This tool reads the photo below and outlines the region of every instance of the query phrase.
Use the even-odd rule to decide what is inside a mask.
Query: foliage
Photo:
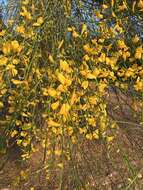
[[[22,0],[17,23],[15,25],[14,20],[9,20],[7,27],[0,32],[0,101],[0,122],[3,128],[2,133],[7,138],[7,142],[12,138],[15,143],[23,149],[22,158],[27,159],[35,150],[37,142],[45,148],[44,159],[45,164],[47,154],[53,154],[51,147],[54,143],[58,144],[58,148],[56,154],[60,157],[58,167],[62,170],[64,166],[64,158],[70,159],[69,151],[72,144],[77,144],[80,139],[85,138],[91,141],[99,141],[111,143],[115,137],[118,126],[115,120],[109,116],[107,108],[108,104],[107,96],[108,92],[112,87],[120,89],[124,92],[129,90],[141,96],[142,98],[143,86],[143,52],[141,35],[134,30],[128,36],[128,28],[130,21],[130,15],[136,14],[139,20],[142,20],[143,4],[143,0],[135,1],[105,1],[98,6],[93,12],[96,25],[96,32],[95,28],[91,30],[90,25],[82,22],[77,26],[71,15],[73,6],[72,1],[58,0],[44,0],[40,1],[36,0]]]

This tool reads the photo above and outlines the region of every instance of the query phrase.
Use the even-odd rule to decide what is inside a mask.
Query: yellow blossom
[[[93,135],[91,133],[87,133],[89,134],[86,134],[86,139],[91,140],[93,139]]]
[[[96,76],[94,74],[90,73],[89,73],[86,75],[87,79],[96,79]]]
[[[18,85],[23,84],[23,81],[13,79],[11,80],[13,84]]]
[[[136,60],[137,59],[141,59],[143,50],[142,47],[143,46],[140,46],[136,48],[135,55]]]
[[[24,34],[25,32],[25,28],[22,24],[21,26],[17,26],[16,31],[19,33]]]
[[[23,1],[22,2],[23,5],[28,5],[29,1],[30,0],[25,0]]]
[[[97,98],[95,96],[91,96],[90,98],[89,96],[89,100],[90,104],[95,105],[97,104]]]
[[[60,163],[56,165],[60,168],[63,169],[64,167],[63,163]]]
[[[11,50],[14,52],[19,52],[17,53],[21,52],[22,48],[22,46],[18,44],[20,43],[16,40],[13,41],[11,41]]]
[[[67,130],[68,135],[71,136],[73,133],[73,128],[72,127],[68,127]]]
[[[67,72],[70,72],[70,68],[68,63],[66,62],[68,61],[60,60],[60,69]]]
[[[103,82],[100,82],[98,86],[99,92],[103,93],[104,91],[105,93],[105,89],[107,86],[107,84]]]
[[[48,90],[48,94],[52,97],[56,97],[57,93],[57,91],[53,88],[49,88]]]
[[[76,38],[80,35],[74,30],[72,33],[72,35],[75,39]]]
[[[59,107],[59,101],[57,101],[53,103],[52,102],[51,107],[54,111],[55,110]]]
[[[113,141],[114,137],[112,136],[107,136],[106,140],[107,138],[107,142],[109,142]]]
[[[135,85],[134,86],[135,90],[138,91],[142,90],[143,88],[143,82],[138,78]]]
[[[132,42],[135,43],[137,43],[139,40],[139,38],[136,34],[134,38],[132,38]]]
[[[66,104],[63,104],[60,110],[60,114],[66,116],[67,116],[71,107],[70,106],[67,102]]]
[[[39,17],[38,19],[37,17],[37,21],[32,25],[35,26],[41,26],[42,25],[44,21],[43,17]]]
[[[79,133],[81,134],[85,134],[87,131],[88,130],[84,127],[85,128],[79,128]]]
[[[49,119],[48,122],[48,126],[51,127],[59,127],[60,125],[60,124],[56,122],[51,119]]]
[[[5,30],[1,30],[3,31],[0,31],[0,36],[3,37],[5,35],[6,31]]]
[[[31,13],[27,11],[26,7],[24,6],[22,6],[22,12],[21,10],[20,15],[24,17],[29,20],[33,19],[32,18]]]
[[[54,63],[54,59],[52,55],[50,54],[48,58],[48,60],[51,62],[49,63]]]
[[[63,73],[58,73],[57,76],[58,79],[61,84],[69,86],[71,85],[72,81],[73,80],[69,79],[62,74]]]
[[[0,66],[6,65],[8,61],[8,58],[4,56],[0,56]]]
[[[138,5],[139,8],[143,9],[143,0],[139,0]]]
[[[57,149],[54,151],[55,155],[60,156],[62,154],[62,150],[58,149]]]
[[[12,130],[11,136],[12,138],[16,136],[18,133],[18,131],[14,130],[13,132]]]
[[[70,105],[72,105],[79,100],[78,99],[78,98],[75,92],[75,90],[72,94],[70,102]]]
[[[60,82],[60,83],[64,85],[66,83],[66,79],[62,73],[58,73],[57,75],[58,79]]]
[[[7,43],[4,43],[2,49],[3,53],[7,55],[8,54],[11,52],[11,44],[9,42],[5,42]]]
[[[89,84],[88,81],[83,81],[81,85],[81,87],[84,87],[82,88],[87,89]]]
[[[99,130],[97,128],[93,133],[93,138],[95,139],[99,139]]]

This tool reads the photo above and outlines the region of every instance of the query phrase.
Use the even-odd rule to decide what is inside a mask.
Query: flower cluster
[[[134,91],[141,93],[143,89],[143,52],[142,41],[138,35],[132,36],[131,40],[126,40],[125,36],[124,26],[118,16],[118,12],[112,12],[112,16],[116,19],[116,23],[111,29],[106,19],[104,20],[105,9],[108,13],[109,6],[116,7],[116,3],[112,1],[111,5],[102,4],[102,12],[96,12],[96,16],[99,20],[99,36],[93,37],[90,33],[86,24],[83,24],[80,30],[73,26],[67,26],[66,31],[67,38],[60,41],[55,41],[55,50],[48,51],[48,44],[44,47],[42,41],[48,33],[46,29],[44,19],[47,19],[42,15],[35,16],[37,9],[34,4],[29,3],[29,1],[23,1],[22,3],[19,22],[14,29],[13,33],[9,35],[9,28],[0,33],[1,48],[0,65],[0,113],[1,117],[0,122],[3,123],[6,135],[15,139],[17,144],[28,151],[34,149],[32,142],[40,139],[43,144],[45,133],[58,139],[68,139],[71,143],[76,144],[81,137],[90,140],[106,140],[109,142],[113,140],[114,132],[117,127],[116,122],[108,116],[107,108],[108,102],[106,97],[111,86],[127,91],[130,87]],[[133,3],[132,12],[136,8],[142,11],[143,5],[142,1],[140,0],[137,6]],[[124,2],[118,9],[123,13],[128,8]],[[25,153],[23,157],[29,156]],[[53,22],[49,22],[50,27]]]

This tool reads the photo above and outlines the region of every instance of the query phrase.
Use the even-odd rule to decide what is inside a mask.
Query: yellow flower
[[[35,190],[35,188],[34,187],[30,187],[30,190]]]
[[[88,53],[92,52],[91,51],[90,45],[89,44],[85,44],[83,47],[84,51],[86,51]]]
[[[3,56],[0,56],[0,66],[6,65],[8,61],[8,58]]]
[[[87,79],[96,79],[96,76],[94,74],[90,73],[89,73],[86,75]]]
[[[43,17],[39,17],[38,19],[37,17],[37,22],[34,23],[33,26],[41,26],[42,25],[44,21]]]
[[[83,81],[81,85],[81,87],[84,87],[82,88],[87,89],[89,84],[88,81]]]
[[[118,39],[117,44],[120,49],[124,49],[127,50],[128,49],[124,41],[123,40],[119,40]]]
[[[89,61],[90,59],[91,58],[87,55],[89,54],[85,54],[83,58],[85,61]]]
[[[49,58],[50,63],[54,63],[54,60],[52,55],[49,55],[48,60]]]
[[[116,57],[106,57],[106,64],[111,66],[112,68],[116,65],[118,58]]]
[[[79,128],[79,133],[81,134],[85,134],[87,131],[88,130],[84,127],[85,128]]]
[[[140,38],[139,38],[136,34],[134,38],[132,38],[132,42],[135,43],[137,43],[138,42]]]
[[[143,9],[143,0],[139,0],[138,5],[139,8]]]
[[[59,101],[54,102],[56,103],[51,104],[51,108],[54,110],[56,110],[59,106]]]
[[[16,85],[23,84],[24,81],[23,81],[12,79],[12,81],[11,79],[12,83]]]
[[[75,30],[72,32],[72,36],[75,38],[77,38],[79,36],[77,32]]]
[[[60,124],[56,122],[51,119],[49,119],[48,124],[49,127],[59,127],[60,125]]]
[[[142,46],[140,46],[136,48],[135,55],[136,60],[137,59],[141,59],[143,50],[142,51]]]
[[[102,19],[103,17],[103,15],[98,11],[96,11],[95,14],[97,18]]]
[[[75,144],[77,143],[77,140],[76,136],[72,136],[71,139],[72,143]]]
[[[99,62],[105,62],[106,58],[106,57],[105,53],[102,53],[98,59]]]
[[[105,9],[109,8],[108,7],[106,4],[102,4],[102,8]]]
[[[89,118],[88,121],[89,125],[96,126],[96,122],[95,118]]]
[[[60,163],[56,165],[60,168],[63,169],[64,167],[63,163]]]
[[[25,0],[23,1],[22,2],[23,5],[28,5],[29,1],[30,0]]]
[[[60,69],[67,72],[70,72],[70,68],[68,63],[66,61],[62,60],[60,60]]]
[[[9,70],[12,74],[12,76],[16,76],[18,72],[15,68],[15,66],[11,64],[8,64],[6,68],[6,70]]]
[[[64,85],[66,83],[66,79],[62,73],[58,73],[57,75],[58,79],[60,82],[60,83]]]
[[[14,130],[13,132],[12,130],[11,136],[12,138],[16,136],[18,133],[18,131]]]
[[[100,74],[100,70],[97,68],[96,67],[93,71],[93,75],[96,77]]]
[[[3,31],[0,31],[0,36],[3,37],[5,35],[6,31],[5,30],[1,30]]]
[[[89,134],[86,134],[86,139],[91,140],[93,139],[93,135],[91,133],[87,133]]]
[[[119,6],[118,10],[121,11],[125,10],[126,8],[127,10],[127,7],[124,1],[123,4],[124,5]]]
[[[55,155],[60,156],[62,154],[62,150],[58,149],[54,151]]]
[[[73,133],[73,128],[72,127],[68,127],[67,130],[68,135],[71,136]]]
[[[99,92],[103,93],[104,92],[106,87],[107,87],[107,84],[103,82],[100,82],[98,86]]]
[[[19,63],[19,60],[17,59],[13,59],[12,62],[15,66],[16,65]]]
[[[70,104],[71,105],[73,105],[76,101],[77,103],[78,98],[75,92],[76,91],[74,91],[71,97]]]
[[[99,130],[98,129],[94,131],[93,134],[93,138],[95,139],[99,139]]]
[[[48,90],[48,94],[52,97],[56,97],[57,93],[57,91],[53,88],[49,88]]]
[[[65,77],[62,73],[58,73],[57,76],[57,77],[59,81],[59,83],[60,81],[62,85],[70,86],[72,82],[72,80]]]
[[[20,15],[24,17],[29,20],[33,19],[32,18],[31,14],[29,13],[31,12],[28,12],[25,6],[22,6],[22,12],[20,12]]]
[[[60,110],[60,114],[66,116],[67,116],[71,107],[70,106],[67,102],[66,104],[63,104]]]
[[[3,53],[7,55],[8,54],[11,52],[11,44],[9,42],[5,42],[7,43],[4,43],[2,49]]]
[[[22,46],[20,46],[18,41],[16,40],[12,41],[11,42],[11,49],[15,52],[19,52],[17,53],[21,52],[22,48]]]
[[[134,86],[135,90],[138,91],[142,90],[143,88],[143,82],[138,78],[135,85]]]
[[[95,96],[91,96],[90,98],[89,96],[89,100],[90,104],[95,105],[97,104],[97,98]]]
[[[107,142],[109,142],[113,141],[114,137],[113,136],[109,136],[106,138]]]
[[[16,31],[19,33],[24,34],[25,32],[25,28],[22,24],[21,26],[17,26]]]
[[[57,89],[58,93],[59,96],[61,92],[63,92],[67,91],[67,86],[60,84]]]
[[[128,77],[126,78],[133,76],[134,74],[134,70],[132,68],[128,68],[128,69],[125,73],[125,77]]]

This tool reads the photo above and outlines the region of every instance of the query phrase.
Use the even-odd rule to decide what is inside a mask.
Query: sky
[[[7,1],[8,0],[0,0],[0,4],[5,4]]]

